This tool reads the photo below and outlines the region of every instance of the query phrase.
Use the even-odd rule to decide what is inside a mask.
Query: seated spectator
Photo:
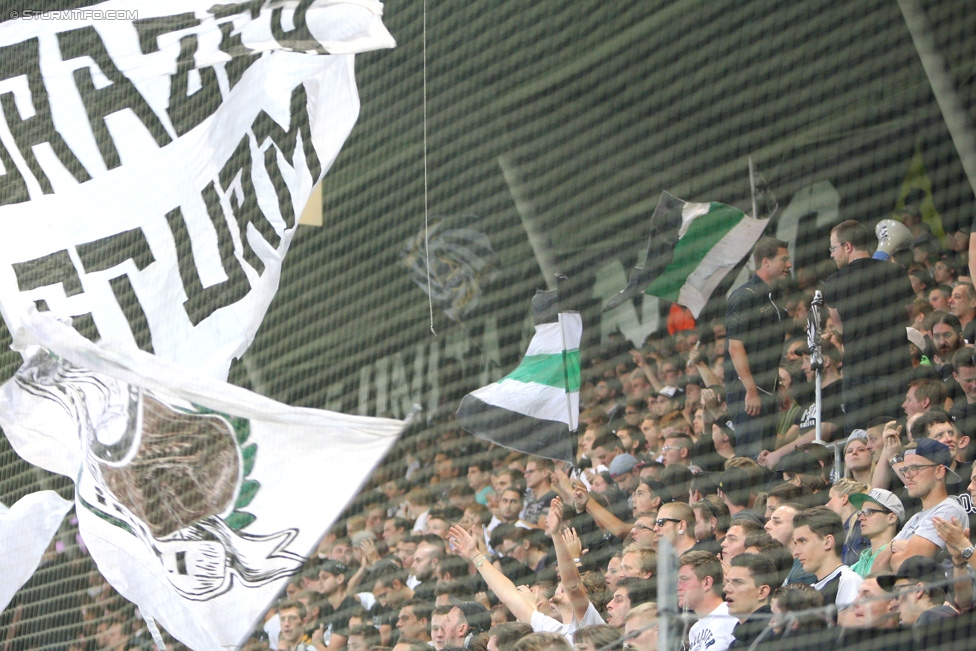
[[[515,644],[523,638],[532,633],[532,628],[527,624],[519,622],[508,622],[491,627],[489,633],[489,639],[487,647],[488,651],[513,651]]]
[[[706,552],[688,552],[680,558],[677,582],[678,606],[693,611],[700,619],[689,629],[689,651],[725,651],[733,641],[732,631],[738,623],[737,619],[729,614],[728,606],[723,597],[723,575],[721,563],[714,555]]]
[[[899,621],[904,625],[912,626],[915,630],[942,619],[956,616],[957,612],[950,606],[946,604],[946,574],[939,564],[929,558],[922,556],[913,556],[906,559],[899,567],[895,575],[884,575],[877,577],[879,586],[889,592],[897,595]]]
[[[624,634],[629,638],[624,648],[628,651],[658,651],[658,613],[656,603],[648,602],[635,606],[628,611],[625,620]]]
[[[818,581],[812,586],[824,595],[824,603],[836,605],[839,623],[844,624],[849,622],[850,613],[846,612],[856,599],[858,590],[863,579],[841,562],[840,554],[843,537],[843,525],[839,516],[826,507],[814,507],[795,514],[793,523],[794,556],[800,561],[804,570],[815,575]]]
[[[868,486],[852,479],[843,478],[836,481],[828,491],[829,499],[826,506],[840,516],[844,526],[844,538],[841,556],[842,561],[847,565],[852,565],[860,558],[860,552],[870,546],[870,541],[862,535],[858,517],[858,510],[851,501],[850,497],[855,494],[862,494],[867,492]]]
[[[872,567],[875,557],[887,548],[905,517],[904,507],[898,497],[884,489],[875,488],[866,493],[855,493],[850,496],[850,503],[859,510],[855,513],[861,525],[861,533],[869,539],[870,546],[862,551],[858,561],[851,565],[851,569],[862,577],[866,577],[873,571]]]
[[[621,631],[625,629],[626,616],[631,609],[641,604],[655,602],[657,597],[657,589],[655,581],[631,577],[623,577],[618,581],[617,586],[606,606],[608,617],[606,624]]]
[[[734,639],[730,647],[748,649],[767,628],[772,611],[769,604],[773,590],[777,587],[776,578],[778,574],[776,568],[771,560],[754,554],[742,554],[732,559],[731,564],[724,577],[724,592],[729,614],[739,619],[732,633]]]
[[[849,626],[856,628],[871,629],[888,629],[897,627],[899,623],[898,606],[897,599],[893,597],[883,588],[879,584],[876,576],[870,575],[863,581],[858,593],[858,597],[853,606],[853,619]]]

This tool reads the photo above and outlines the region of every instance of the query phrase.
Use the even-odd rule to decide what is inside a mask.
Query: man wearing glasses
[[[663,539],[667,539],[672,546],[675,554],[679,556],[692,549],[696,543],[694,533],[696,521],[694,511],[689,505],[679,502],[674,502],[663,505],[660,509],[654,526],[654,537],[656,546]]]
[[[850,567],[854,572],[865,578],[871,573],[875,557],[886,548],[896,534],[899,526],[905,519],[905,510],[899,498],[889,491],[875,487],[867,493],[855,493],[849,496],[849,501],[858,509],[857,516],[861,526],[861,534],[869,539],[871,544],[869,548],[862,551],[859,560]]]
[[[891,262],[873,259],[868,249],[868,231],[862,224],[850,219],[834,227],[830,234],[830,255],[839,270],[825,281],[824,296],[832,322],[843,337],[843,387],[845,414],[845,434],[849,435],[856,429],[866,429],[871,417],[898,412],[898,396],[905,396],[912,369],[909,346],[905,330],[907,308],[916,297],[905,268]]]
[[[877,577],[878,584],[885,590],[896,595],[898,603],[898,611],[901,624],[911,626],[916,630],[938,620],[957,616],[956,611],[950,606],[945,604],[946,592],[946,573],[937,562],[922,556],[914,556],[906,559],[894,576],[886,575]]]
[[[946,477],[959,478],[951,469],[952,457],[949,448],[941,442],[924,438],[909,444],[903,454],[895,456],[890,463],[904,484],[908,495],[921,501],[923,510],[912,517],[890,543],[888,549],[880,553],[875,559],[873,567],[874,572],[886,570],[889,566],[896,572],[905,559],[914,556],[934,557],[940,549],[945,549],[946,544],[939,536],[932,520],[934,516],[950,522],[954,517],[960,522],[967,522],[966,510],[956,500],[948,496],[946,485]]]

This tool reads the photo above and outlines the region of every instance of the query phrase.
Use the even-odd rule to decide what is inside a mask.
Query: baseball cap
[[[936,440],[925,438],[921,438],[910,444],[901,456],[901,459],[911,465],[910,456],[920,456],[934,463],[945,466],[946,470],[946,478],[950,477],[956,480],[960,479],[958,475],[951,469],[952,458],[950,449],[944,444]]]
[[[479,603],[471,601],[462,601],[455,598],[451,598],[450,603],[461,610],[465,617],[468,627],[473,633],[477,633],[487,631],[491,626],[491,617],[490,613],[484,606]]]
[[[804,474],[811,475],[821,473],[822,467],[817,459],[811,454],[805,450],[795,449],[784,457],[777,466],[777,470],[794,474]]]
[[[944,584],[946,580],[946,574],[942,567],[935,561],[927,557],[915,555],[904,560],[895,575],[883,575],[875,578],[881,588],[889,592],[893,591],[895,580],[900,579],[911,579],[927,584]]]
[[[631,471],[637,466],[637,459],[632,455],[624,453],[616,456],[611,462],[609,467],[609,471],[611,478],[616,479],[617,476]]]
[[[866,502],[872,502],[881,506],[893,513],[898,517],[899,522],[904,522],[905,518],[905,512],[904,507],[900,499],[890,491],[878,488],[873,488],[867,493],[854,493],[849,496],[849,500],[857,509],[861,509]]]
[[[347,576],[348,572],[347,566],[342,562],[331,560],[325,560],[320,563],[319,567],[319,571],[335,575]]]
[[[907,337],[908,341],[915,345],[922,351],[924,351],[926,347],[924,337],[920,331],[911,327],[906,327]]]

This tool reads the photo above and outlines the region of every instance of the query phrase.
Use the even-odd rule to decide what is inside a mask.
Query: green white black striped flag
[[[499,381],[474,391],[463,398],[457,412],[457,420],[462,427],[476,436],[505,447],[538,456],[573,462],[575,458],[575,430],[578,424],[580,376],[579,348],[582,332],[582,321],[578,312],[558,312],[555,308],[555,291],[537,293],[532,303],[536,331],[520,364],[510,373]]]
[[[712,293],[722,280],[749,252],[761,236],[769,219],[754,219],[738,209],[722,203],[690,203],[677,198],[667,192],[663,193],[651,219],[651,232],[645,261],[633,269],[627,288],[609,299],[604,307],[606,311],[633,297],[641,291],[687,307],[697,319]]]

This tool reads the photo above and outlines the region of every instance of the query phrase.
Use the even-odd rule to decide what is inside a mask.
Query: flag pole
[[[756,196],[755,173],[753,161],[750,154],[748,158],[749,175],[751,191],[751,196],[753,213],[752,215],[754,219],[759,219],[758,213]]]
[[[572,425],[574,421],[572,403],[570,395],[570,387],[568,371],[569,366],[568,357],[569,352],[567,346],[567,341],[564,322],[561,311],[557,315],[557,321],[559,326],[562,342],[562,351],[564,378],[566,405],[567,403],[568,425],[568,431],[575,431]]]
[[[539,227],[534,212],[530,203],[521,191],[521,187],[508,155],[503,155],[496,158],[514,202],[516,210],[522,223],[548,289],[552,290],[556,289],[556,276],[555,255],[551,243]]]
[[[823,298],[821,290],[817,290],[811,303],[811,308],[807,326],[808,342],[811,357],[810,366],[815,372],[815,439],[817,443],[822,443],[822,376],[823,362],[821,342],[821,328],[820,309],[823,305]]]

